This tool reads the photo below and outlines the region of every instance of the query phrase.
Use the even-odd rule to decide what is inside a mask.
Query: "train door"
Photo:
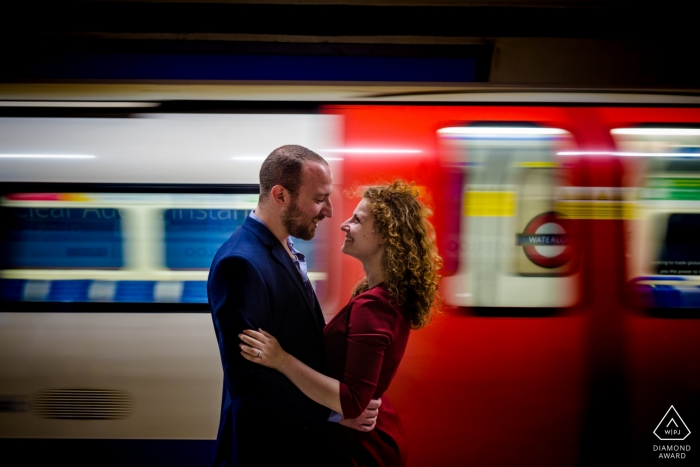
[[[461,231],[459,269],[455,275],[444,279],[446,303],[456,306],[546,308],[574,306],[578,299],[577,264],[573,239],[574,226],[571,220],[557,210],[558,189],[567,184],[567,168],[560,163],[555,154],[572,146],[571,135],[562,129],[537,127],[530,125],[477,123],[468,126],[442,128],[439,132],[447,153],[446,163],[463,171]]]
[[[688,437],[693,424],[700,420],[699,387],[697,341],[700,336],[700,178],[700,131],[697,127],[676,123],[616,127],[611,132],[624,163],[627,200],[633,208],[625,222],[627,273],[627,299],[635,311],[628,316],[629,351],[628,377],[631,382],[629,398],[634,430],[634,448],[637,464],[656,462],[665,457],[685,458],[692,444]]]
[[[627,153],[636,158],[635,171],[629,172],[630,183],[634,188],[633,198],[637,207],[636,216],[627,223],[626,234],[630,240],[629,273],[634,292],[643,306],[651,308],[700,308],[700,130],[689,128],[619,128],[612,131],[623,154]]]
[[[409,465],[451,466],[470,462],[480,465],[573,465],[579,453],[584,404],[584,348],[585,324],[578,303],[580,269],[575,255],[566,261],[576,224],[570,229],[557,200],[562,187],[573,185],[581,173],[577,164],[556,154],[573,148],[572,138],[564,129],[571,129],[580,138],[575,112],[553,107],[498,106],[385,106],[369,107],[350,106],[337,109],[345,118],[345,147],[355,150],[381,149],[371,159],[347,156],[344,174],[349,182],[362,184],[399,176],[426,187],[432,198],[438,244],[448,266],[439,288],[446,306],[426,328],[412,333],[401,366],[387,393],[400,414],[411,448]],[[344,265],[343,270],[350,281],[360,277]],[[459,127],[453,122],[483,122]],[[526,230],[532,219],[551,212],[532,225]],[[511,123],[492,123],[507,116]],[[525,248],[541,265],[531,262]],[[473,134],[459,134],[467,128]]]

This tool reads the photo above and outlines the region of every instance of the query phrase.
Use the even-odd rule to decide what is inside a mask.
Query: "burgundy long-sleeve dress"
[[[401,422],[392,404],[384,394],[396,372],[404,353],[411,328],[404,316],[404,308],[391,305],[389,292],[381,284],[353,298],[324,328],[324,340],[328,375],[340,381],[340,398],[344,416],[349,419],[358,417],[373,399],[381,397],[382,401],[375,429],[367,434],[333,423],[334,436],[337,446],[338,464],[357,466],[406,466],[407,447]]]

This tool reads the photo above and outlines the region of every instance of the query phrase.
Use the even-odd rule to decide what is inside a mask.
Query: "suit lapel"
[[[315,323],[319,326],[314,300],[311,299],[304,284],[301,274],[297,269],[293,261],[281,243],[265,225],[248,217],[244,223],[243,227],[252,232],[270,249],[270,253],[274,260],[282,266],[290,276],[295,285],[299,291],[312,315]]]
[[[285,269],[292,278],[295,284],[304,298],[310,310],[314,311],[314,306],[302,278],[301,274],[297,269],[294,262],[288,254],[285,248],[278,241],[278,244],[272,248],[271,254]]]

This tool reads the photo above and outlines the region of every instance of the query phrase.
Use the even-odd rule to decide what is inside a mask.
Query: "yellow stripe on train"
[[[638,218],[638,211],[636,203],[625,201],[612,201],[590,200],[583,201],[578,200],[574,201],[560,201],[556,203],[556,212],[567,218],[574,219],[620,220],[630,220]]]
[[[509,217],[515,215],[516,193],[511,191],[466,191],[464,197],[464,216],[481,217]]]
[[[520,162],[513,164],[518,167],[533,168],[557,168],[559,163],[547,161],[530,161],[528,162]]]

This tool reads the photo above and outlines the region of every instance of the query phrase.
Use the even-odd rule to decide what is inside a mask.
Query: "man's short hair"
[[[296,145],[286,145],[276,149],[266,158],[261,167],[259,175],[260,181],[260,202],[264,201],[269,195],[272,188],[276,185],[281,185],[295,198],[297,198],[302,181],[302,171],[304,164],[308,161],[316,162],[328,165],[326,161],[320,156],[314,152],[302,146]]]

